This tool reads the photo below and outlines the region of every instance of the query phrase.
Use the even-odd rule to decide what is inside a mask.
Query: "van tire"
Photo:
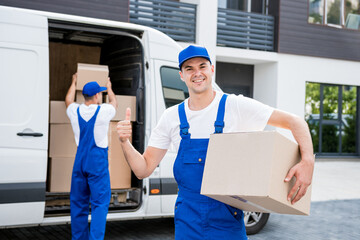
[[[267,222],[270,214],[269,213],[251,212],[244,211],[244,221],[247,234],[248,235],[252,235],[257,233],[261,230],[263,229]]]

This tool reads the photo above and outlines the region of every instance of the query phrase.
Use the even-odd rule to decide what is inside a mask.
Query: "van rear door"
[[[49,103],[48,58],[48,35],[47,18],[26,13],[16,8],[0,7],[0,81],[1,85],[0,106],[0,226],[5,226],[25,224],[36,224],[42,222],[44,213],[47,163],[48,133],[48,107]]]

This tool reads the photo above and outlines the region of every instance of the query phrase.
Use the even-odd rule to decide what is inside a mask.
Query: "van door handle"
[[[41,133],[35,133],[37,132],[33,133],[23,133],[21,132],[16,134],[19,136],[30,136],[37,137],[41,137],[44,135]]]

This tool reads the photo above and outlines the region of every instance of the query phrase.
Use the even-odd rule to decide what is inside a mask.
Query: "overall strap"
[[[98,105],[97,109],[92,118],[90,119],[93,120],[95,122],[96,119],[100,109],[100,105]]]
[[[86,121],[81,117],[80,112],[80,104],[77,109],[77,112],[79,125],[86,123]]]
[[[225,126],[224,122],[225,106],[226,100],[228,95],[224,93],[220,101],[218,109],[217,116],[216,120],[214,124],[215,128],[215,134],[218,133],[222,133],[223,131],[224,126]]]
[[[178,111],[180,122],[180,135],[182,139],[189,138],[190,138],[189,127],[190,127],[186,117],[185,110],[185,105],[183,101],[178,107]]]
[[[81,117],[80,112],[80,105],[77,109],[77,113],[79,121],[79,125],[81,121],[81,123],[86,123],[86,121]],[[96,110],[94,114],[88,122],[89,122],[94,119],[96,120],[96,118],[100,109],[100,105],[99,105]]]

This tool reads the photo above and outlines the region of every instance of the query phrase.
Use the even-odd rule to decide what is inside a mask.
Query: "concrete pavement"
[[[360,161],[349,161],[345,160],[327,161],[320,160],[315,163],[312,191],[312,203],[310,216],[303,216],[271,214],[268,223],[259,234],[248,236],[250,240],[282,239],[289,240],[356,240],[360,239]],[[174,230],[173,219],[155,219],[153,220],[125,221],[108,222],[105,240],[112,240],[117,239],[166,240],[174,239]],[[51,226],[5,229],[0,230],[0,239],[9,239],[13,240],[22,239],[54,239],[61,240],[70,239],[71,235],[69,225],[60,225],[56,226]]]
[[[255,235],[249,237],[250,240],[282,239],[303,240],[360,240],[360,161],[339,160],[333,161],[326,161],[320,160],[315,163],[315,166],[312,187],[312,200],[310,216],[283,215],[277,214],[271,214],[267,224],[262,231]]]
[[[315,166],[313,179],[312,196],[312,201],[316,202],[319,201],[340,200],[353,199],[360,199],[360,161],[359,159],[355,161],[344,160],[328,161],[316,161]]]

